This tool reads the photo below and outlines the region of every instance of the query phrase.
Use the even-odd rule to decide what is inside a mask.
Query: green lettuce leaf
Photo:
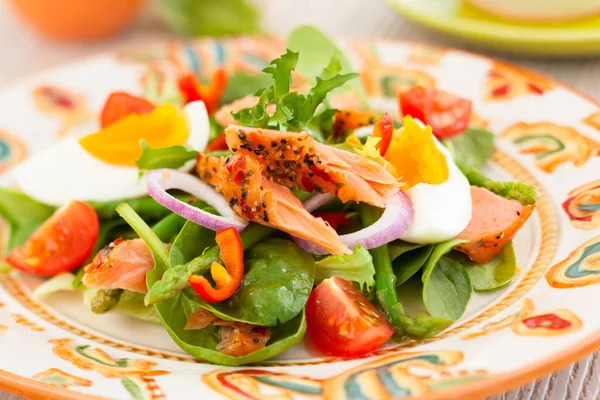
[[[329,93],[352,79],[356,78],[358,74],[350,74],[340,75],[341,68],[340,59],[334,55],[320,76],[316,77],[316,84],[306,93],[290,92],[291,74],[295,69],[299,59],[299,54],[288,50],[285,54],[271,62],[270,66],[262,70],[273,77],[273,85],[258,92],[259,100],[258,104],[251,108],[243,109],[233,115],[240,125],[261,128],[266,128],[287,131],[300,131],[307,128],[315,116],[317,109],[324,101]],[[268,104],[276,104],[276,110],[273,116],[269,116],[266,109]]]
[[[186,35],[211,36],[245,34],[258,32],[260,28],[258,11],[245,0],[159,0],[157,3],[159,12],[170,27],[177,32]]]
[[[248,95],[252,95],[261,89],[267,87],[271,83],[271,79],[266,73],[252,74],[253,75],[240,73],[238,74],[234,74],[230,76],[226,89],[221,98],[221,104],[229,104],[239,99]]]
[[[357,245],[352,254],[338,255],[330,255],[316,262],[315,278],[315,282],[318,283],[325,279],[335,276],[357,283],[362,291],[370,292],[375,284],[375,278],[374,280],[375,270],[371,254],[361,245]]]
[[[297,70],[314,83],[315,79],[320,73],[319,67],[327,63],[335,55],[338,59],[341,66],[340,71],[344,73],[348,73],[352,72],[351,64],[340,48],[328,37],[322,31],[310,26],[301,26],[290,33],[288,37],[287,46],[290,50],[300,53],[301,57],[297,65]],[[365,91],[360,80],[351,80],[335,91],[342,92],[350,90],[354,91],[363,104],[368,107],[368,103]],[[328,78],[332,77],[339,72],[326,71],[324,72],[329,72]],[[320,76],[324,79],[327,77]]]
[[[518,271],[515,252],[511,241],[503,247],[498,255],[486,264],[477,264],[465,257],[460,259],[461,262],[465,267],[469,274],[474,290],[480,292],[495,290],[509,284],[514,278]]]
[[[198,153],[190,146],[174,146],[162,148],[151,148],[145,141],[141,141],[142,154],[136,162],[136,164],[139,170],[144,171],[163,168],[169,168],[176,169],[181,167],[189,161],[195,159]]]
[[[6,250],[9,251],[16,247],[22,246],[33,232],[54,213],[55,208],[38,202],[25,195],[7,188],[0,188],[0,215],[8,222],[10,229],[10,234],[6,246]]]
[[[450,150],[455,162],[470,168],[481,168],[488,162],[492,155],[494,147],[494,134],[488,131],[481,129],[473,129],[469,128],[465,132],[447,139],[443,140],[443,144]]]

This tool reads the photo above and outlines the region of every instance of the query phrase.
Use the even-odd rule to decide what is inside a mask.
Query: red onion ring
[[[310,212],[314,212],[315,211],[329,202],[335,198],[334,194],[326,193],[321,194],[317,194],[311,197],[307,200],[303,202],[303,205],[306,210]]]
[[[231,208],[223,196],[211,187],[192,175],[173,169],[158,169],[150,171],[146,174],[148,193],[151,197],[166,208],[188,220],[212,230],[217,231],[233,226],[236,230],[241,231],[248,225],[248,221],[239,218]],[[178,189],[190,194],[205,202],[216,210],[221,216],[214,215],[176,199],[166,191],[170,189]]]
[[[342,240],[349,248],[354,249],[355,245],[362,244],[367,250],[381,246],[399,238],[402,234],[408,230],[414,219],[414,212],[411,199],[406,193],[399,191],[396,195],[390,198],[386,204],[386,207],[379,220],[372,225],[356,232],[339,236]],[[299,238],[294,238],[294,240],[301,248],[310,253],[319,254],[329,254],[318,246]]]

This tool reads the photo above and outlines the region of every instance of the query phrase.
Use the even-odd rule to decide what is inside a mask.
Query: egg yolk
[[[395,131],[392,140],[384,158],[393,166],[404,185],[401,189],[406,190],[414,186],[419,183],[436,184],[440,184],[446,181],[449,176],[449,170],[445,155],[440,150],[434,141],[431,126],[422,127],[411,117],[407,115],[404,119],[404,125],[402,129]]]
[[[135,114],[129,115],[99,131],[81,139],[80,143],[85,150],[93,156],[109,164],[125,166],[135,166],[137,160],[142,154],[141,140],[145,141],[150,147],[160,148],[186,144],[190,134],[185,119],[173,105],[164,105],[154,109],[151,113],[139,115]]]

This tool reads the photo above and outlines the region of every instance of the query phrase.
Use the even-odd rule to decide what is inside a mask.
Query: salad
[[[162,325],[177,344],[190,355],[215,364],[240,365],[267,360],[300,343],[306,334],[323,353],[352,358],[372,352],[390,340],[417,340],[435,336],[463,316],[473,292],[494,290],[509,284],[518,272],[512,240],[532,213],[538,200],[538,190],[520,182],[495,182],[480,171],[492,155],[493,135],[485,130],[469,128],[471,102],[440,90],[415,86],[399,94],[396,110],[370,107],[358,74],[350,72],[350,63],[332,41],[313,28],[303,26],[290,35],[286,52],[271,62],[262,75],[230,75],[225,67],[217,70],[208,83],[189,73],[177,77],[177,95],[165,105],[124,92],[111,93],[102,109],[98,131],[81,138],[65,138],[10,171],[13,186],[0,188],[0,213],[10,226],[4,267],[48,279],[35,290],[39,297],[61,290],[81,290],[85,305],[96,314],[119,312]],[[400,299],[406,297],[421,304],[426,313],[408,313]]]

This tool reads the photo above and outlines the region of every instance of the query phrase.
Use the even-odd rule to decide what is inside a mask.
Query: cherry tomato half
[[[338,277],[323,280],[312,292],[306,306],[307,332],[312,341],[325,353],[335,356],[351,357],[366,354],[378,348],[392,337],[394,331],[376,307],[358,290],[354,288],[350,282]]]
[[[101,127],[104,128],[109,125],[130,114],[143,114],[152,112],[155,107],[152,103],[145,99],[140,97],[134,96],[124,92],[114,92],[107,98],[101,114]]]
[[[91,253],[99,232],[99,221],[94,209],[86,203],[79,201],[72,201],[59,209],[33,233],[22,247],[15,248],[8,254],[6,261],[15,268],[29,274],[43,276],[52,276],[62,272],[70,271],[82,264]]]
[[[410,89],[400,94],[399,101],[401,114],[408,115],[418,119],[431,126],[435,136],[441,139],[446,138],[462,133],[468,126],[471,114],[472,104],[470,100],[461,98],[440,90],[415,86]]]

